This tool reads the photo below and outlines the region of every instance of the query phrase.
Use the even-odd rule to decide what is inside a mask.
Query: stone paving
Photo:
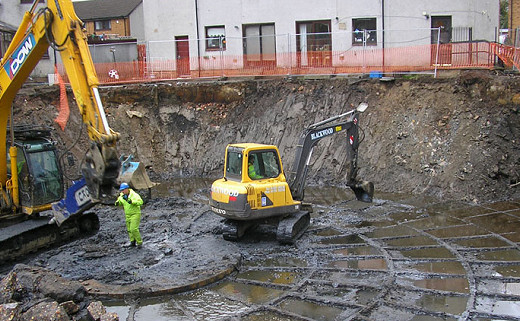
[[[315,206],[310,229],[294,246],[279,246],[273,240],[269,227],[261,227],[236,245],[243,259],[236,272],[217,283],[194,291],[148,300],[114,303],[113,310],[129,320],[146,320],[150,318],[161,320],[160,316],[182,320],[218,320],[229,319],[252,320],[518,320],[520,316],[520,217],[520,200],[478,205],[455,201],[445,202],[425,197],[376,194],[374,203],[368,204],[350,200],[337,202],[345,196],[332,193],[329,200],[320,198],[335,205]]]

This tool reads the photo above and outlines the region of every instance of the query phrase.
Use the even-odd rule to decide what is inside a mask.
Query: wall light
[[[426,19],[429,19],[430,17],[430,15],[425,11],[423,11],[422,14]]]

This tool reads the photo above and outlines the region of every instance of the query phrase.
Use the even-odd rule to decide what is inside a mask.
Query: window
[[[358,19],[352,19],[352,28],[353,32],[352,37],[352,45],[356,46],[377,45],[377,33],[376,18],[362,18]]]
[[[248,174],[252,179],[275,178],[279,176],[281,172],[276,151],[267,151],[255,152],[257,151],[249,153],[249,162],[252,166],[252,170],[248,170]],[[255,174],[251,177],[252,172]]]
[[[95,31],[107,30],[111,30],[111,21],[109,20],[101,20],[99,21],[95,21],[94,23],[94,27]]]
[[[226,176],[228,176],[240,178],[240,177],[242,173],[242,150],[240,149],[238,150],[228,150],[227,157]]]
[[[244,33],[243,44],[245,56],[245,60],[248,66],[264,65],[267,63],[271,63],[274,65],[276,58],[276,43],[275,28],[274,24],[262,24],[258,25],[244,25],[243,27]]]
[[[314,21],[296,22],[297,38],[298,62],[300,66],[305,66],[320,67],[331,66],[332,60],[332,56],[331,52],[332,48],[332,43],[331,24],[330,20],[325,20],[321,21]]]
[[[225,50],[226,48],[225,31],[225,27],[223,26],[211,26],[205,28],[206,36],[206,50]]]

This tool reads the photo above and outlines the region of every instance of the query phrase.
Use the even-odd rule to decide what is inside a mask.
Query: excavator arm
[[[35,0],[30,11],[26,12],[17,32],[1,61],[0,76],[0,141],[5,141],[7,124],[12,112],[11,108],[12,102],[16,94],[50,46],[59,52],[85,126],[86,125],[91,144],[87,152],[82,171],[93,199],[98,199],[104,195],[110,194],[110,190],[116,183],[120,167],[119,157],[116,150],[116,144],[120,135],[109,127],[98,90],[99,83],[89,49],[82,21],[76,15],[71,0],[47,0],[47,7],[35,11],[40,0]],[[6,157],[0,157],[0,182],[4,187],[7,183]],[[5,144],[0,144],[0,155],[6,155],[6,148]],[[12,171],[14,176],[12,181],[16,183],[16,171]],[[17,193],[17,188],[13,187],[13,193]]]
[[[348,165],[347,184],[354,192],[358,200],[366,202],[371,202],[373,197],[374,189],[373,183],[357,180],[357,152],[359,144],[358,122],[359,114],[367,108],[367,104],[360,104],[356,109],[330,118],[314,124],[310,126],[302,132],[297,148],[294,162],[291,174],[292,180],[289,185],[293,199],[302,201],[304,197],[304,191],[305,183],[314,146],[322,139],[343,131],[347,131],[347,155]],[[346,120],[341,120],[348,117]]]

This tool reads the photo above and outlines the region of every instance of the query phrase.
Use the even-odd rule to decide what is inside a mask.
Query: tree
[[[509,27],[509,0],[500,0],[500,28],[504,29],[508,29]]]

